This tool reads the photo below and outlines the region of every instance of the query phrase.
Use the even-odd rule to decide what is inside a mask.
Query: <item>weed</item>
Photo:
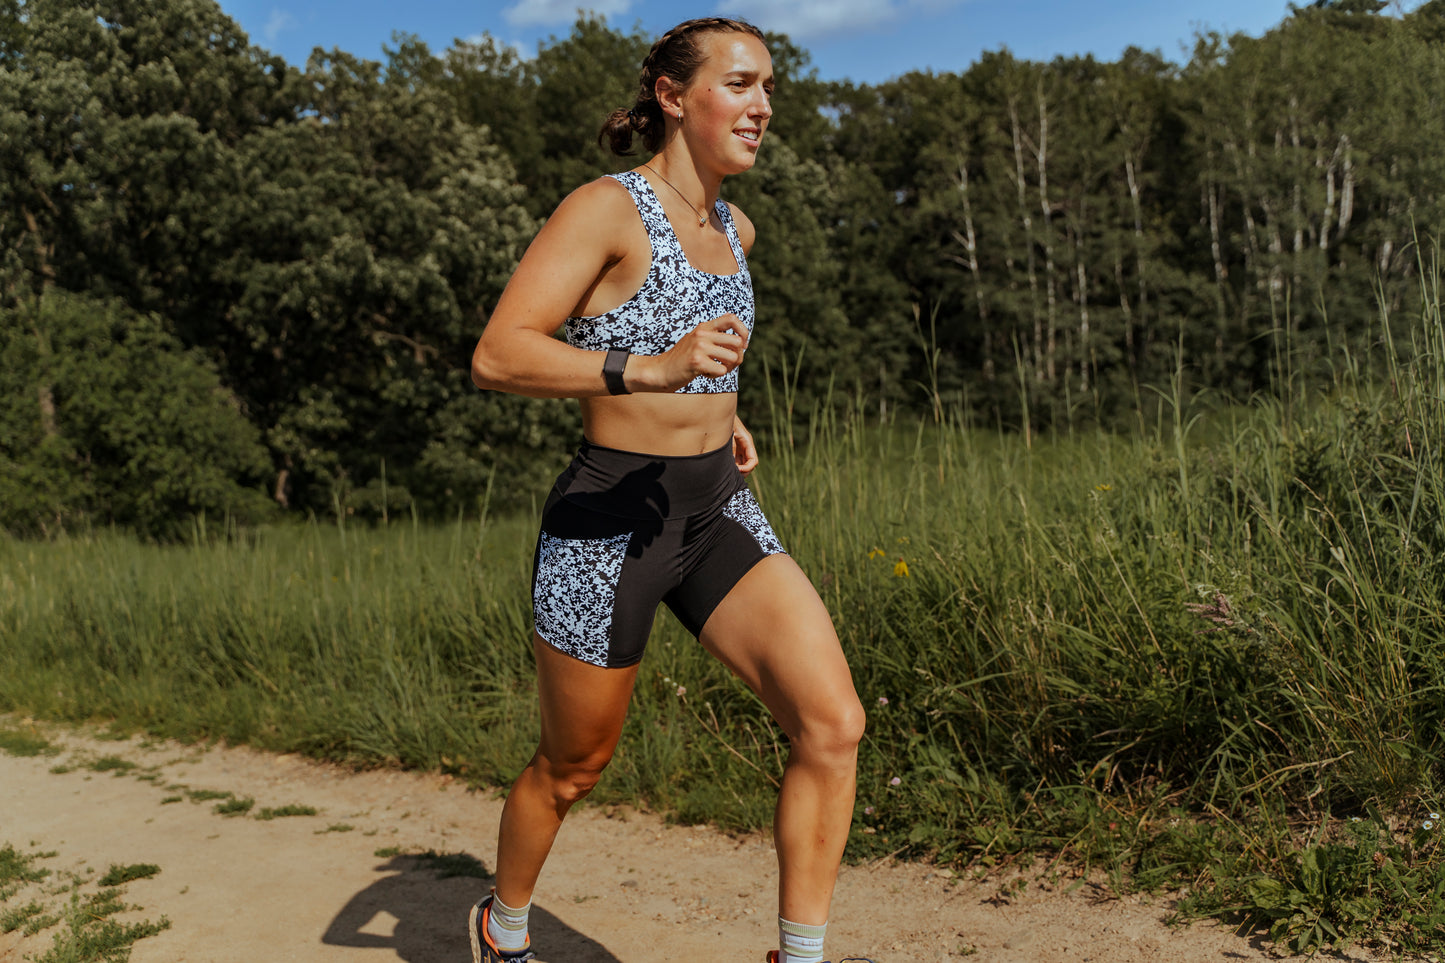
[[[314,807],[304,805],[290,804],[275,808],[263,807],[254,818],[261,820],[271,820],[277,818],[300,816],[312,816],[317,815],[319,811]]]
[[[19,757],[33,757],[43,755],[56,755],[61,750],[36,732],[7,728],[0,728],[0,751]]]
[[[111,772],[118,774],[128,773],[138,768],[138,764],[114,755],[108,755],[85,763],[86,768],[98,773]]]
[[[12,886],[43,880],[51,874],[49,869],[36,867],[35,863],[39,860],[55,857],[56,852],[48,852],[25,854],[16,850],[12,844],[6,843],[0,850],[0,888],[0,893],[13,893]]]
[[[350,832],[354,830],[354,826],[344,823],[336,823],[328,825],[324,830],[317,830],[315,834],[338,833]]]
[[[160,867],[154,864],[133,864],[125,866],[112,865],[108,871],[98,882],[100,886],[107,887],[118,886],[134,880],[152,877],[160,872]]]
[[[24,906],[0,913],[0,933],[9,933],[21,928],[24,935],[31,936],[59,921],[60,916],[52,914],[47,914],[43,905],[33,900]]]
[[[86,894],[87,878],[68,870],[59,881],[46,869],[35,866],[36,861],[55,857],[55,852],[20,853],[9,843],[0,849],[0,894],[7,903],[25,886],[38,887],[45,899],[32,899],[0,914],[0,932],[20,931],[29,937],[59,925],[47,953],[26,957],[36,963],[120,963],[129,958],[131,946],[140,939],[168,928],[168,920],[121,924],[109,918],[118,913],[137,908],[125,904],[120,884],[154,876],[160,868],[152,865],[113,866],[98,883],[99,889]],[[68,905],[57,909],[50,906],[56,896],[68,896]],[[57,885],[42,885],[49,881]]]
[[[176,803],[183,801],[185,797],[181,795],[171,795],[164,797],[161,801],[161,805]]]
[[[213,810],[216,814],[227,817],[239,816],[249,812],[255,805],[254,799],[248,798],[231,798],[214,806]]]

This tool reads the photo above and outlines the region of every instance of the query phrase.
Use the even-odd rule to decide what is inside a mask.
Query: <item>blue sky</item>
[[[567,35],[580,7],[604,15],[612,26],[630,30],[636,24],[655,36],[682,19],[716,14],[742,16],[767,29],[786,33],[810,53],[821,78],[876,83],[912,70],[961,73],[985,51],[1006,47],[1017,57],[1035,60],[1086,53],[1112,61],[1129,45],[1159,50],[1170,59],[1182,62],[1197,30],[1239,31],[1258,36],[1288,15],[1288,0],[1115,0],[1096,4],[1077,0],[703,0],[694,6],[656,0],[397,0],[221,0],[221,7],[247,31],[252,41],[296,64],[302,64],[313,47],[337,47],[363,57],[379,59],[394,30],[416,34],[438,52],[458,38],[475,38],[485,33],[531,56],[542,39]]]

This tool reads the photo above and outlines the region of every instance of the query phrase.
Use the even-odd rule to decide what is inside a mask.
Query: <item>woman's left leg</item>
[[[825,924],[852,816],[856,783],[857,748],[864,731],[865,717],[830,617],[809,579],[788,555],[774,553],[753,566],[709,616],[699,641],[745,682],[762,700],[792,742],[776,809],[774,834],[780,869],[779,915],[802,924]]]

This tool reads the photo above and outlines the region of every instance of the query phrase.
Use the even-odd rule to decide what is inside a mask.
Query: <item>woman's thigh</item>
[[[618,742],[638,670],[638,665],[621,668],[604,668],[580,660],[551,647],[534,632],[533,638],[541,719],[541,744],[538,753],[555,765],[606,763]]]
[[[849,669],[828,611],[807,576],[790,556],[776,553],[761,560],[748,571],[710,615],[699,637],[702,644],[755,691],[787,734],[796,740],[812,722],[861,724],[861,711]]]

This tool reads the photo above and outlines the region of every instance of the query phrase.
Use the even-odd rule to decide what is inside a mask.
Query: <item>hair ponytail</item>
[[[699,18],[679,24],[667,32],[653,45],[642,65],[636,101],[631,108],[619,108],[609,114],[598,135],[599,146],[606,142],[614,154],[625,156],[633,154],[633,135],[640,135],[645,149],[654,154],[662,148],[666,132],[666,122],[660,105],[656,98],[656,85],[659,78],[666,77],[679,87],[686,89],[705,60],[705,55],[697,39],[704,34],[715,32],[733,32],[749,34],[766,43],[765,37],[757,27],[745,21],[726,18]]]
[[[642,137],[644,147],[653,154],[660,148],[665,129],[665,123],[660,106],[654,97],[646,102],[639,101],[631,108],[619,108],[609,114],[598,136],[598,144],[607,143],[613,153],[620,156],[632,156],[634,134]]]

